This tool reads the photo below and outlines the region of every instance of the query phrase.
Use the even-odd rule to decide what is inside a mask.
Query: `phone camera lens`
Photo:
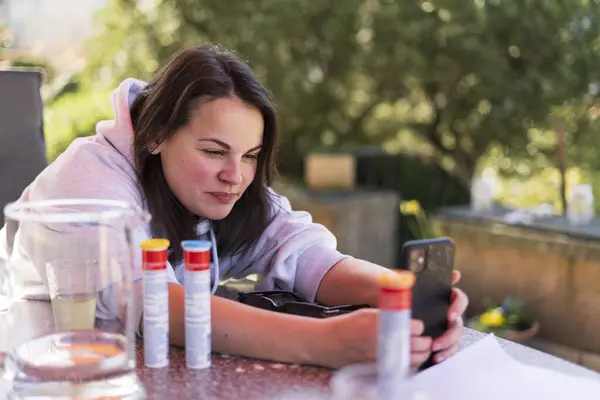
[[[410,268],[412,272],[417,273],[421,272],[425,267],[426,263],[425,261],[425,257],[424,253],[420,253],[415,257],[411,260],[411,263]]]

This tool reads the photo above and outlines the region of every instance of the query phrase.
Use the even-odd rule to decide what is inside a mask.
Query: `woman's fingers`
[[[459,344],[455,344],[450,347],[440,352],[435,354],[434,359],[434,363],[439,363],[447,359],[453,355],[456,354],[459,348]]]
[[[411,319],[411,336],[420,336],[424,331],[424,324],[421,320]]]
[[[456,320],[463,315],[466,310],[468,306],[468,298],[465,293],[461,290],[457,288],[453,288],[451,296],[451,304],[448,310],[447,318],[451,322]]]
[[[455,321],[450,323],[448,330],[438,338],[433,341],[432,346],[432,350],[435,352],[443,351],[456,345],[460,344],[462,336],[462,332],[463,324],[462,318],[460,318]]]
[[[410,365],[412,369],[417,369],[428,359],[430,355],[429,351],[425,352],[412,352],[411,355]]]
[[[425,352],[429,353],[431,351],[432,343],[432,339],[428,337],[423,337],[417,336],[419,337],[412,337],[411,340],[411,352]]]
[[[460,281],[461,277],[462,276],[460,271],[458,270],[453,270],[452,273],[452,285],[455,285]]]

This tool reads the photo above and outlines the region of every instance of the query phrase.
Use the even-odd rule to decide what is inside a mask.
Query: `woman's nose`
[[[232,185],[237,185],[241,184],[243,180],[241,172],[240,163],[235,161],[227,163],[227,165],[219,172],[218,178],[225,183]]]

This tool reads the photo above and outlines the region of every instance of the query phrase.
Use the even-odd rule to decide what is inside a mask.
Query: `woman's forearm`
[[[379,275],[383,272],[390,271],[386,268],[363,260],[352,258],[348,258],[341,261],[331,268],[323,278],[319,286],[316,299],[319,303],[331,306],[354,304],[367,304],[373,307],[377,306],[377,300],[379,288],[378,283]]]
[[[216,352],[280,362],[303,363],[308,364],[319,363],[317,342],[322,339],[326,320],[290,315],[268,311],[249,306],[227,299],[212,295],[211,301],[212,341],[212,350]],[[184,289],[182,285],[169,284],[170,334],[171,344],[185,346],[184,313]]]

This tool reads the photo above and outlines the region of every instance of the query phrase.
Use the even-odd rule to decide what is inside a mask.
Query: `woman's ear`
[[[148,150],[150,154],[155,155],[159,154],[161,152],[162,148],[162,142],[160,143],[153,143],[148,146]]]

